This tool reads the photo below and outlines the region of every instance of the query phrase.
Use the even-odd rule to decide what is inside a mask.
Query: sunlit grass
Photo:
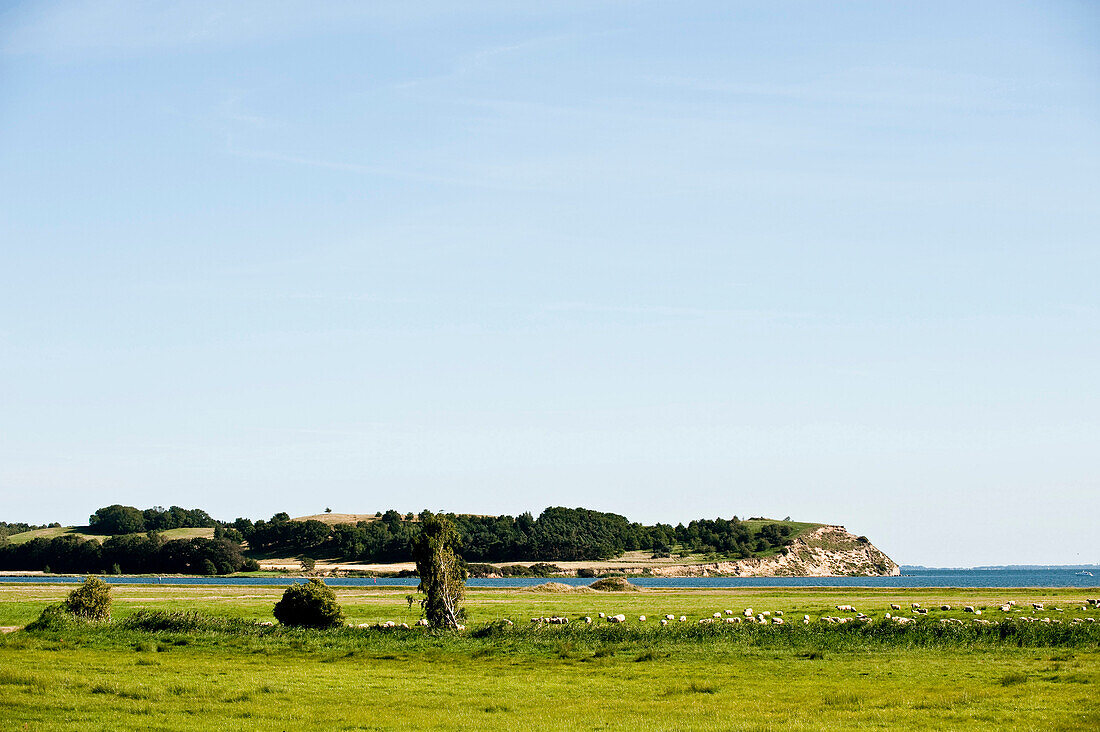
[[[1031,638],[1025,646],[968,633],[939,637],[915,635],[913,643],[826,628],[724,627],[636,622],[637,614],[659,617],[666,612],[698,617],[726,609],[784,610],[786,616],[830,612],[843,603],[880,616],[903,597],[924,603],[972,604],[1031,598],[1069,608],[1079,590],[869,590],[865,588],[681,591],[550,596],[515,590],[471,591],[469,633],[461,635],[365,630],[291,631],[232,621],[266,619],[282,588],[115,587],[115,622],[35,634],[26,631],[0,636],[0,720],[12,728],[45,729],[474,729],[692,729],[1009,728],[1092,729],[1100,725],[1095,696],[1100,676],[1100,652],[1095,633],[1079,636],[1069,645],[1043,645],[1055,635]],[[354,622],[402,621],[417,614],[404,600],[409,589],[339,588],[337,592]],[[0,587],[0,618],[32,617],[71,588]],[[177,625],[170,632],[127,629],[125,619],[140,609],[201,612],[224,620]],[[626,626],[535,626],[528,618],[559,613],[574,616],[618,609],[633,618]],[[509,616],[518,624],[510,630],[482,631],[479,624]]]

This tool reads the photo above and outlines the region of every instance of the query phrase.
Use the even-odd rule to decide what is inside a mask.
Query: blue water
[[[898,577],[779,577],[745,578],[720,577],[696,578],[629,578],[630,582],[638,586],[659,588],[802,587],[990,587],[994,588],[1063,587],[1100,588],[1100,571],[1093,570],[1097,577],[1077,576],[1074,569],[1047,568],[1043,569],[913,569]],[[125,584],[283,586],[306,580],[294,577],[125,577],[103,576],[109,584]],[[467,585],[471,587],[520,587],[536,585],[551,581],[574,585],[589,585],[593,579],[569,578],[504,578],[500,579],[469,579]],[[415,587],[418,583],[417,578],[326,578],[325,582],[332,586],[388,586]],[[0,577],[0,583],[74,583],[82,580],[81,576],[9,576]]]

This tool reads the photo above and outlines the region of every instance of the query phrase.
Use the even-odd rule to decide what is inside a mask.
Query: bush
[[[274,615],[281,624],[298,627],[326,628],[341,624],[344,618],[342,611],[336,600],[334,592],[319,579],[313,578],[307,583],[293,585],[287,588],[281,599],[273,608]]]
[[[110,616],[111,597],[109,585],[100,578],[88,576],[80,587],[73,590],[62,604],[65,611],[78,618],[89,620],[108,620]]]
[[[53,604],[44,608],[37,619],[26,626],[27,630],[36,631],[58,631],[65,630],[71,627],[74,622],[73,618],[66,610],[62,604]]]
[[[636,591],[640,589],[626,580],[621,578],[603,578],[592,583],[588,586],[593,590],[609,592]]]
[[[254,630],[256,626],[250,621],[239,618],[226,618],[201,614],[195,611],[164,611],[143,609],[135,612],[121,621],[120,625],[127,629],[148,632],[165,632],[194,633],[202,631],[215,632],[246,632]]]

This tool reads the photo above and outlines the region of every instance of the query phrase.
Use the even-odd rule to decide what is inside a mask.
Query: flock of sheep
[[[746,623],[768,625],[783,625],[787,623],[783,611],[767,611],[757,612],[750,607],[737,614],[731,608],[697,620],[699,624],[723,623],[732,624]],[[836,605],[836,610],[846,614],[841,616],[821,615],[818,621],[830,624],[843,624],[853,622],[869,623],[874,621],[873,616],[858,611],[851,604]],[[890,604],[890,611],[883,614],[883,620],[903,625],[914,622],[914,618],[895,614],[903,609],[900,604]],[[570,623],[569,618],[563,616],[531,617],[531,623],[558,625]],[[600,612],[597,617],[609,623],[627,623],[627,616],[623,613],[611,615]],[[673,622],[689,622],[686,615],[665,614],[658,622],[663,626]],[[1030,622],[1061,623],[1057,618],[1025,616],[1017,619]],[[998,606],[1003,613],[1024,612],[1023,608],[1017,609],[1015,600]],[[927,615],[930,610],[915,602],[911,604],[911,614],[918,617]],[[1081,610],[1100,609],[1100,599],[1088,599]],[[981,616],[984,610],[968,605],[962,608],[963,612]],[[1096,617],[1073,618],[1072,623],[1096,623]],[[940,618],[942,624],[963,624],[963,620],[956,618]],[[592,624],[596,620],[590,616],[584,616],[576,621],[585,624]],[[981,625],[991,625],[992,621],[974,617],[973,623]],[[1032,603],[1032,611],[1044,611],[1044,603]],[[808,625],[811,621],[810,615],[802,615],[801,624]],[[947,603],[937,608],[942,611],[950,611],[954,608]],[[638,615],[637,622],[647,622],[647,616]],[[1063,608],[1053,607],[1054,612],[1064,612]],[[504,621],[510,625],[512,621]]]
[[[786,621],[782,610],[757,612],[751,606],[738,613],[729,608],[698,620],[699,624],[725,623],[730,624],[746,623],[768,625],[785,625]],[[874,620],[873,616],[857,611],[853,605],[844,604],[835,606],[837,611],[846,614],[837,616],[821,615],[819,621],[827,624],[870,623]],[[599,612],[596,618],[585,616],[574,621],[588,625],[593,624],[597,619],[614,624],[627,622],[627,616],[621,613],[612,615]],[[890,611],[883,614],[883,622],[891,622],[903,625],[914,622],[914,618],[893,614],[903,610],[900,604],[890,604]],[[566,616],[531,617],[531,623],[542,625],[565,625],[571,621]],[[374,624],[360,623],[355,627],[377,629],[400,628],[409,629],[409,624],[386,621]],[[690,619],[685,615],[666,614],[657,621],[662,627],[674,622],[686,623]],[[1001,613],[1025,612],[1026,608],[1016,608],[1016,602],[1011,600],[999,606]],[[910,609],[913,616],[926,616],[931,609],[913,601]],[[1028,615],[1016,619],[1028,622],[1061,623],[1060,619],[1040,618]],[[1081,610],[1100,610],[1100,599],[1087,599]],[[968,605],[962,608],[963,612],[981,616],[984,610]],[[960,618],[942,618],[938,621],[943,624],[964,624]],[[1071,623],[1096,622],[1095,617],[1073,618]],[[1031,603],[1031,611],[1036,612],[1045,610],[1044,603]],[[994,622],[976,617],[971,622],[981,625],[990,625]],[[811,621],[811,616],[803,614],[800,622],[807,626]],[[942,611],[951,611],[953,606],[943,603],[938,609]],[[416,626],[427,626],[429,621],[422,619],[416,622]],[[647,616],[639,614],[637,621],[643,623],[648,621]],[[500,622],[507,626],[513,626],[513,621],[505,619]],[[1063,608],[1053,607],[1053,611],[1060,613],[1064,612]]]

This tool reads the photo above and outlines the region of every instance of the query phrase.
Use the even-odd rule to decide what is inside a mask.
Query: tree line
[[[201,509],[155,507],[143,510],[117,504],[98,509],[90,516],[88,532],[110,536],[102,542],[68,534],[51,539],[36,538],[22,544],[11,544],[0,534],[0,569],[66,572],[175,573],[225,574],[255,567],[255,561],[247,557],[242,543],[247,541],[247,555],[300,554],[373,563],[407,562],[413,560],[415,543],[429,512],[402,514],[393,510],[376,513],[376,520],[334,526],[318,520],[294,521],[283,511],[264,521],[239,518],[232,522],[219,522]],[[628,551],[650,551],[655,556],[669,556],[671,552],[715,554],[740,559],[790,543],[791,526],[780,522],[767,522],[753,532],[749,524],[736,518],[701,519],[674,526],[668,524],[642,525],[617,514],[581,508],[548,507],[536,518],[529,511],[516,516],[445,515],[457,532],[464,562],[530,562],[607,560]],[[158,532],[172,528],[212,528],[214,539],[165,539]]]
[[[0,545],[0,568],[7,570],[47,571],[57,573],[178,574],[222,575],[259,568],[258,562],[243,555],[241,544],[225,537],[166,540],[156,533],[112,536],[101,542],[70,534],[50,539],[38,537],[24,543]]]
[[[167,509],[157,507],[141,510],[134,507],[116,504],[98,509],[89,518],[89,533],[109,535],[141,533],[149,531],[161,531],[182,528],[212,528],[222,525],[202,509],[185,509],[178,506],[172,506]]]
[[[551,561],[589,561],[610,559],[627,551],[648,550],[659,556],[668,556],[675,545],[683,553],[720,554],[736,558],[745,558],[790,543],[791,527],[783,523],[767,523],[755,532],[736,516],[730,519],[702,519],[679,525],[657,524],[648,526],[628,521],[624,516],[581,508],[548,507],[536,519],[529,511],[516,516],[482,516],[446,514],[461,538],[461,554],[466,562]],[[410,562],[419,524],[428,512],[415,516],[391,510],[377,515],[376,520],[331,526],[318,520],[292,521],[286,513],[275,514],[269,521],[238,519],[231,526],[241,532],[253,551],[264,553],[303,553],[318,556],[336,556],[368,563]]]

